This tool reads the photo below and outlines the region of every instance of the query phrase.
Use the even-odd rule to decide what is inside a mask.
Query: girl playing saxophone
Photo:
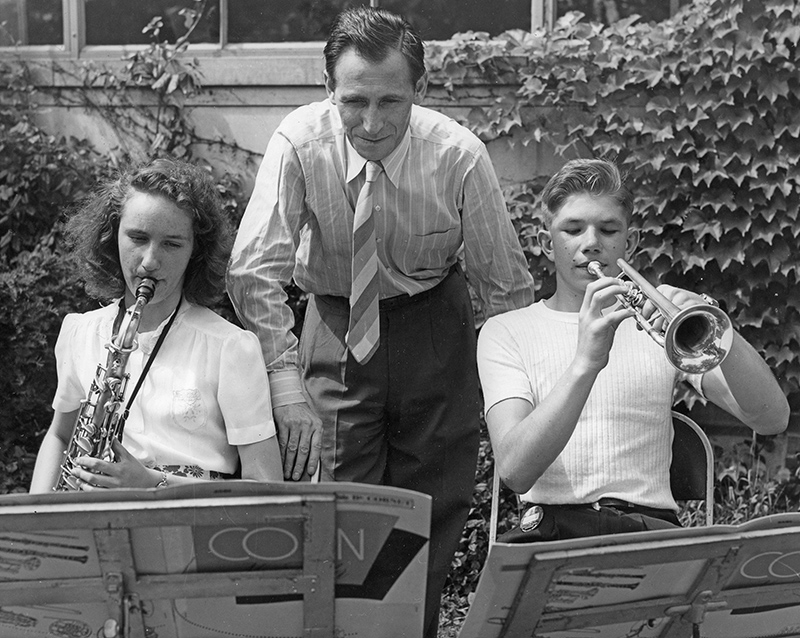
[[[91,312],[66,315],[56,346],[58,385],[53,403],[54,417],[38,454],[30,492],[45,492],[57,486],[61,472],[69,473],[72,488],[87,490],[127,487],[146,488],[233,475],[240,468],[242,478],[266,481],[283,480],[264,361],[256,337],[221,318],[208,308],[221,294],[232,234],[213,183],[206,171],[183,162],[161,159],[125,172],[99,189],[67,223],[67,234],[89,294],[115,302]],[[75,458],[64,460],[87,400],[87,392],[114,344],[119,343],[118,331],[141,291],[143,282],[156,284],[150,300],[139,304],[135,343],[125,357],[125,396],[118,399],[126,412],[122,441],[113,436],[110,444],[114,459],[72,452]]]

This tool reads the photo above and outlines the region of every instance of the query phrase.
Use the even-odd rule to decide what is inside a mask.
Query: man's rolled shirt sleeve
[[[527,263],[514,227],[510,219],[502,192],[485,145],[476,155],[473,167],[465,173],[463,190],[464,194],[462,221],[466,264],[470,280],[484,304],[487,317],[530,305],[534,300],[533,280],[527,268]]]
[[[303,402],[297,360],[297,339],[291,331],[294,324],[293,312],[286,302],[288,297],[284,289],[292,280],[299,234],[304,212],[304,176],[294,149],[284,136],[276,134],[271,139],[257,175],[253,192],[238,230],[227,274],[227,288],[234,307],[244,326],[258,336],[270,379],[273,407]]]

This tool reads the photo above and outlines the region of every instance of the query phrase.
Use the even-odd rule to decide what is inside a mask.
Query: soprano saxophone
[[[130,374],[125,371],[130,354],[138,347],[137,334],[143,308],[154,296],[156,281],[150,278],[143,278],[135,292],[136,302],[127,310],[119,332],[105,346],[108,351],[106,364],[99,363],[85,400],[81,402],[71,438],[64,455],[60,476],[54,491],[75,491],[79,489],[77,479],[72,473],[75,459],[81,456],[88,456],[111,462],[115,460],[111,445],[114,439],[121,441],[125,418],[124,396]]]

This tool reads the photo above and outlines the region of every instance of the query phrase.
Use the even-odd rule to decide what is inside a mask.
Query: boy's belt
[[[650,511],[666,511],[659,508],[639,505],[620,499],[609,497],[604,497],[594,502],[577,504],[541,504],[546,507],[569,509],[591,509],[598,510],[602,507],[609,507],[622,510],[634,512],[641,511],[641,512]]]
[[[635,509],[643,507],[620,499],[605,497],[600,499],[596,502],[591,504],[594,508],[603,507],[612,507],[620,509]],[[653,508],[645,508],[649,510]]]

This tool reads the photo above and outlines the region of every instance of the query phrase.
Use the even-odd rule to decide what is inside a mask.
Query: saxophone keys
[[[91,454],[93,447],[91,439],[85,436],[81,436],[76,439],[75,443],[78,448],[86,455]]]
[[[74,491],[78,491],[80,488],[79,483],[79,479],[72,475],[67,475],[62,478],[64,482],[68,488]]]

